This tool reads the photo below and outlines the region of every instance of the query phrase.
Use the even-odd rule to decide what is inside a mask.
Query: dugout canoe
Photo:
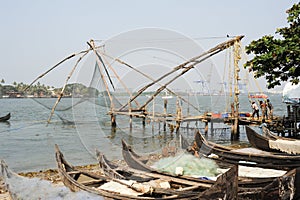
[[[283,156],[284,155],[293,154],[300,154],[300,140],[288,138],[280,137],[273,134],[266,128],[263,128],[262,134],[250,127],[246,125],[246,134],[250,144],[254,147],[265,151],[274,152],[281,152]]]
[[[263,128],[263,135],[268,138],[271,139],[275,140],[278,139],[282,140],[295,141],[299,141],[299,139],[293,138],[291,138],[279,136],[271,132],[268,128],[264,127]]]
[[[238,194],[238,199],[262,199],[260,198],[268,199],[272,199],[277,196],[279,200],[283,196],[288,196],[290,197],[294,195],[295,188],[294,187],[295,182],[294,182],[297,170],[293,169],[280,176],[271,178],[265,177],[267,178],[242,177],[238,177]],[[124,159],[129,167],[150,173],[168,176],[175,176],[160,172],[139,161],[140,156],[138,157],[133,156],[138,154],[134,152],[132,148],[124,141],[122,141],[123,149],[123,155]],[[179,176],[184,180],[191,180],[195,181],[208,183],[212,184],[214,181],[202,180],[187,176]],[[255,168],[256,170],[260,170],[259,168]]]
[[[158,173],[148,172],[137,170],[129,167],[119,166],[114,164],[105,157],[106,156],[97,150],[97,158],[99,162],[100,167],[105,175],[112,178],[114,177],[122,179],[135,179],[139,177],[138,179],[148,177],[157,178],[171,182],[177,187],[181,184],[194,185],[192,186],[179,189],[179,191],[183,193],[192,192],[199,195],[194,196],[197,199],[237,199],[237,192],[238,188],[237,181],[237,166],[234,166],[224,173],[218,177],[216,181],[211,181],[211,183],[203,183],[200,181],[195,181],[183,179],[179,177],[172,176]]]
[[[195,143],[200,154],[208,156],[211,155],[215,155],[218,157],[217,160],[235,164],[238,164],[248,166],[260,167],[276,169],[284,170],[288,170],[300,167],[300,155],[293,155],[278,153],[262,151],[258,151],[258,150],[250,152],[249,153],[250,149],[240,149],[236,150],[231,148],[208,141],[204,137],[199,131],[196,131],[195,136]]]
[[[162,180],[166,180],[170,182],[175,185],[180,186],[181,184],[188,185],[192,185],[194,186],[190,187],[181,188],[180,191],[184,192],[188,191],[191,192],[191,191],[195,193],[195,192],[199,193],[204,191],[212,187],[218,181],[213,181],[205,182],[194,180],[196,181],[183,179],[178,176],[170,176],[166,174],[155,173],[142,171],[131,168],[127,166],[121,165],[123,166],[117,165],[108,160],[104,154],[99,151],[96,151],[97,159],[99,163],[99,165],[104,175],[109,177],[111,178],[115,178],[127,180],[137,180],[137,181],[161,179]],[[233,171],[229,172],[227,171],[225,176],[227,176],[231,174],[230,176],[236,176],[237,169],[234,169],[234,173]],[[237,178],[234,178],[234,182],[235,180]]]
[[[109,177],[86,171],[81,170],[75,167],[70,164],[65,160],[63,155],[59,149],[57,145],[55,145],[57,165],[60,176],[64,184],[73,191],[77,191],[82,190],[95,194],[100,195],[106,198],[111,199],[163,199],[208,199],[236,199],[236,194],[237,186],[236,182],[237,176],[235,175],[237,168],[233,168],[228,171],[218,178],[214,185],[207,189],[202,192],[192,192],[188,190],[191,188],[196,188],[195,182],[191,182],[188,184],[185,182],[178,186],[179,182],[177,185],[180,189],[170,188],[172,189],[164,189],[152,188],[150,193],[145,194],[145,193],[139,196],[135,196],[126,194],[122,194],[112,191],[107,191],[99,188],[99,186],[109,181],[113,181],[124,184],[121,179],[113,179]],[[134,184],[126,184],[127,187],[134,189],[140,189]],[[81,176],[85,176],[85,179],[89,177],[89,180],[83,182],[79,181]],[[168,181],[173,181],[173,178]]]

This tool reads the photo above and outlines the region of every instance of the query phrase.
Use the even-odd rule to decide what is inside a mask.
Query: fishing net
[[[187,175],[195,177],[215,177],[218,173],[217,171],[218,165],[212,160],[204,158],[198,158],[192,155],[186,154],[181,154],[183,155],[179,155],[172,157],[168,157],[160,159],[158,162],[154,163],[153,167],[161,171],[170,173],[171,174],[175,174],[176,170],[176,168],[180,167],[183,168],[183,175]]]
[[[106,87],[100,73],[101,69],[96,62],[93,71],[89,71],[92,76],[90,80],[88,80],[89,84],[87,86],[79,82],[72,83],[67,85],[63,96],[60,100],[58,104],[56,105],[54,115],[60,120],[65,123],[69,123],[72,122],[72,115],[79,110],[82,111],[82,107],[86,107],[89,103],[88,107],[91,107],[91,104],[95,109],[95,106],[99,106],[107,108],[110,108],[112,104],[117,108],[121,106],[121,104],[115,96],[114,92],[108,91],[107,92]],[[44,108],[50,113],[58,98],[30,98]]]
[[[115,108],[120,108],[122,104],[120,102],[116,97],[113,91],[107,89],[105,85],[105,80],[103,76],[100,71],[101,68],[99,66],[96,62],[92,78],[90,83],[89,88],[93,88],[94,93],[91,93],[88,98],[90,102],[94,103],[101,106],[110,108],[112,105],[112,103]],[[91,100],[95,100],[96,101],[91,101]]]

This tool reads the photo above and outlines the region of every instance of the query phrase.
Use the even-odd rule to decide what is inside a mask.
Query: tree
[[[251,53],[255,54],[254,58],[250,60],[245,63],[245,68],[249,68],[249,71],[253,70],[256,78],[260,77],[265,76],[269,89],[281,84],[282,81],[290,81],[294,84],[298,84],[300,75],[300,7],[300,3],[298,3],[293,5],[290,9],[286,11],[288,15],[287,19],[288,27],[278,28],[275,34],[277,34],[281,37],[274,38],[276,37],[270,35],[264,36],[260,39],[251,42],[246,48],[246,53],[251,55]]]

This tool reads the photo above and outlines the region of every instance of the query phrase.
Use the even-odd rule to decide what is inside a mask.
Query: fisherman
[[[259,101],[261,110],[262,112],[262,119],[268,119],[267,108],[267,104],[265,102],[261,101]]]
[[[269,119],[271,119],[272,121],[273,117],[273,106],[269,99],[267,99],[267,108],[269,111]]]
[[[259,127],[261,130],[261,134],[264,134],[264,126],[266,129],[268,125],[265,121],[265,119],[262,119],[262,122],[260,126]]]
[[[253,120],[256,113],[258,120],[259,118],[259,109],[256,103],[253,101],[251,106],[252,106],[253,111],[252,116]]]

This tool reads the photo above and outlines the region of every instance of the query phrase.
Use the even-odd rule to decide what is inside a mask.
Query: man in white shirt
[[[252,116],[253,120],[256,113],[257,116],[257,119],[259,119],[259,109],[256,103],[254,102],[252,102],[252,107],[253,111]]]

